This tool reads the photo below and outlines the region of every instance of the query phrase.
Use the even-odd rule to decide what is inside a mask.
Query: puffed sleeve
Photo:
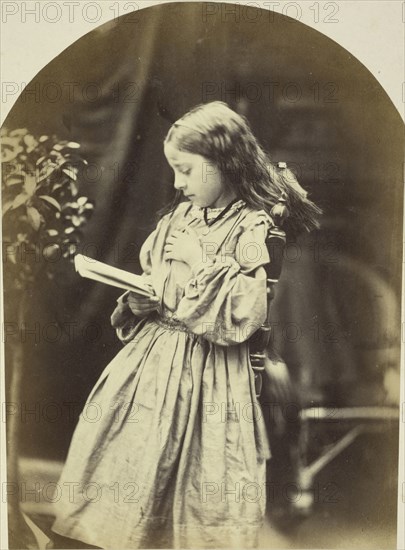
[[[161,224],[161,220],[157,226],[155,230],[149,235],[141,247],[139,255],[140,264],[143,271],[142,275],[145,277],[149,277],[151,273],[152,267],[152,263],[151,254],[152,250],[156,237],[156,236]]]
[[[240,343],[246,341],[261,325],[265,321],[267,312],[266,287],[266,276],[262,267],[270,261],[265,241],[270,222],[267,216],[259,216],[240,236],[236,248],[235,257],[218,255],[213,259],[198,263],[192,267],[192,277],[187,283],[184,295],[177,308],[176,317],[186,325],[189,330],[217,344],[226,346]]]

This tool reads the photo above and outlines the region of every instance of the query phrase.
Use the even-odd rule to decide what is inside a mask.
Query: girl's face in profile
[[[225,186],[222,176],[217,166],[200,155],[182,151],[179,150],[169,143],[166,143],[164,147],[165,156],[175,175],[174,187],[182,192],[194,205],[201,207],[226,207],[235,197],[234,192]]]

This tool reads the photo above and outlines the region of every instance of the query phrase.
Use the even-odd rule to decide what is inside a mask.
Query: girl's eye
[[[189,175],[191,171],[191,169],[187,168],[189,169],[184,169],[180,170],[180,173],[184,175]]]

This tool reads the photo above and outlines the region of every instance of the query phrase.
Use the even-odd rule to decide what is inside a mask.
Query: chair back
[[[286,240],[286,234],[282,227],[284,221],[288,215],[288,211],[285,202],[285,197],[281,196],[278,202],[273,208],[271,212],[274,224],[269,230],[266,240],[266,245],[268,250],[270,261],[264,268],[266,272],[266,289],[267,311],[266,320],[256,332],[249,338],[249,350],[250,360],[255,376],[255,385],[257,398],[261,395],[263,383],[263,373],[265,366],[266,353],[271,339],[271,326],[270,322],[271,314],[271,304],[275,294],[275,287],[280,277],[282,269]]]

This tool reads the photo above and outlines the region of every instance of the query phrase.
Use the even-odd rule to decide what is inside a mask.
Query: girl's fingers
[[[184,232],[189,235],[192,236],[198,237],[197,232],[191,227],[187,226],[183,229],[183,233]]]
[[[138,304],[130,306],[130,309],[134,312],[145,312],[150,311],[156,309],[158,304],[156,303],[152,304],[143,304],[145,305]]]
[[[156,310],[158,308],[154,307],[151,307],[149,308],[142,309],[138,308],[131,308],[132,313],[136,316],[143,317],[148,314]]]
[[[157,309],[158,304],[160,300],[156,297],[152,298],[146,301],[137,300],[129,301],[128,300],[128,304],[132,312],[136,315],[143,313],[147,313]]]
[[[146,313],[152,310],[152,308],[150,307],[142,307],[136,306],[138,307],[132,307],[131,309],[134,314],[137,315],[144,313]]]
[[[188,226],[187,226],[182,229],[177,229],[173,231],[167,239],[166,242],[170,239],[173,238],[177,238],[182,235],[186,234],[190,235],[195,236],[197,237],[198,235],[194,228],[192,228]]]
[[[141,295],[143,294],[132,293],[131,291],[131,293],[128,297],[128,301],[146,301],[153,297],[151,296],[152,297]]]
[[[142,307],[146,305],[155,304],[159,302],[159,298],[156,296],[146,296],[140,295],[135,298],[128,298],[128,302],[130,305]]]
[[[172,252],[169,252],[165,254],[164,259],[167,260],[176,260],[178,259],[176,255]]]
[[[182,229],[177,229],[172,232],[168,239],[172,238],[176,239],[185,234],[189,233],[190,229],[189,227],[186,227]],[[195,231],[193,230],[191,229],[191,231]]]
[[[172,234],[166,239],[166,243],[164,244],[170,244],[172,245],[176,242],[180,235],[178,234]]]

